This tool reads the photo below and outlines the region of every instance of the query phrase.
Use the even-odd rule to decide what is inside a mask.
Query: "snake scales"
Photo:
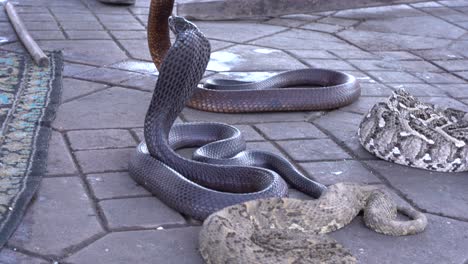
[[[410,208],[399,207],[382,191],[376,186],[351,183],[339,183],[329,187],[321,198],[314,200],[300,200],[284,198],[275,198],[251,201],[226,208],[211,215],[205,221],[199,237],[200,253],[207,264],[247,264],[251,263],[274,264],[280,264],[299,263],[303,264],[334,263],[357,263],[356,258],[347,250],[336,241],[324,234],[341,228],[350,223],[360,211],[364,210],[363,218],[366,225],[377,232],[389,235],[399,236],[415,234],[423,231],[428,223],[424,215]],[[397,220],[398,210],[412,219],[408,221]]]
[[[361,122],[358,134],[361,143],[368,151],[385,160],[409,166],[431,170],[446,172],[468,171],[468,113],[450,108],[443,109],[437,108],[433,105],[421,102],[402,89],[393,93],[387,101],[376,104],[368,113]]]
[[[210,46],[208,41],[195,25],[179,17],[171,17],[169,23],[172,31],[176,34],[176,40],[168,52],[161,66],[159,76],[145,120],[144,129],[145,143],[140,144],[130,162],[129,169],[131,176],[167,204],[180,212],[198,219],[204,219],[210,214],[227,206],[254,199],[272,197],[282,197],[287,195],[287,185],[280,175],[294,187],[314,197],[319,197],[326,187],[311,180],[302,174],[284,158],[271,153],[259,151],[244,151],[245,144],[239,131],[235,128],[224,124],[210,123],[192,123],[172,125],[204,73],[210,54]],[[201,146],[195,153],[196,161],[179,156],[173,149]]]
[[[245,82],[217,79],[208,80],[204,86],[196,87],[191,97],[187,102],[187,106],[205,111],[230,113],[235,112],[295,111],[325,110],[338,108],[354,102],[360,95],[360,87],[354,76],[340,72],[322,69],[304,69],[285,72],[259,82]],[[157,68],[160,69],[171,43],[167,22],[173,8],[174,0],[151,0],[148,21],[148,44],[151,56]],[[305,88],[302,86],[310,86]]]

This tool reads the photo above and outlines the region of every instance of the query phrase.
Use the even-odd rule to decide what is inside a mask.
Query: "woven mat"
[[[62,57],[60,52],[49,53],[50,67],[37,67],[27,54],[0,51],[0,248],[4,245],[19,223],[45,172],[49,137],[51,132],[50,124],[55,116],[55,111],[59,102],[62,80]]]

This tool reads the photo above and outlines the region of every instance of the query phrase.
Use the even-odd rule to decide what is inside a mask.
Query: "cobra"
[[[205,111],[230,113],[280,111],[306,111],[335,109],[350,104],[359,98],[361,92],[359,84],[353,76],[340,72],[323,69],[302,69],[284,72],[258,82],[244,82],[231,80],[215,79],[208,80],[204,86],[196,87],[191,97],[186,103],[190,107]],[[171,44],[167,21],[172,12],[174,0],[151,0],[148,21],[148,44],[151,56],[157,68],[161,70],[161,66]]]
[[[287,160],[275,154],[259,151],[245,151],[245,144],[239,130],[229,125],[216,123],[189,123],[172,125],[202,77],[210,57],[210,44],[195,25],[179,17],[170,17],[169,26],[176,36],[176,40],[169,50],[161,66],[158,80],[145,118],[144,131],[145,142],[140,143],[130,161],[129,170],[131,176],[168,205],[177,210],[196,219],[204,219],[210,214],[227,206],[255,199],[273,197],[283,197],[287,195],[288,187],[285,180],[294,187],[314,197],[319,197],[326,187],[306,177]],[[195,160],[184,158],[174,151],[179,148],[202,146],[194,153]]]

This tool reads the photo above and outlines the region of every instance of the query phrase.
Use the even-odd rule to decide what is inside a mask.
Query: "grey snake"
[[[176,40],[167,53],[160,68],[159,76],[144,123],[144,134],[145,142],[140,143],[130,161],[129,170],[131,176],[169,206],[182,213],[202,220],[214,212],[231,205],[255,199],[286,196],[288,192],[286,181],[295,188],[315,198],[319,197],[327,187],[306,177],[287,160],[277,155],[261,151],[245,151],[245,143],[239,130],[229,125],[217,123],[197,123],[173,124],[175,120],[193,94],[206,68],[210,55],[210,45],[208,41],[195,25],[179,17],[170,17],[169,26],[176,36]],[[194,160],[185,158],[177,154],[175,150],[188,147],[199,147],[194,154]],[[349,77],[333,71],[312,69],[309,71],[322,73],[322,80],[331,79],[328,75]],[[337,107],[344,100],[339,94],[327,99]],[[346,85],[329,88],[332,90],[356,90],[355,86]],[[318,95],[329,93],[327,86],[317,90]]]

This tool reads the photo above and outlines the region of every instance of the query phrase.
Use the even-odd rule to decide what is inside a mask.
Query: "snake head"
[[[194,24],[182,17],[178,16],[173,16],[169,17],[169,26],[172,32],[176,35],[181,32],[183,32],[189,30],[196,30],[198,29],[195,24]]]

